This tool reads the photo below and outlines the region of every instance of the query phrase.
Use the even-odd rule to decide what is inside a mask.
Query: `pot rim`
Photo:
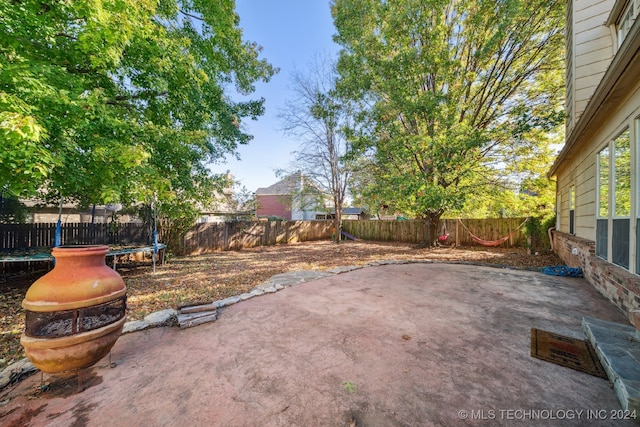
[[[52,254],[54,257],[67,256],[85,256],[106,255],[110,248],[106,245],[64,245],[62,246],[54,247],[52,250]]]
[[[101,293],[93,296],[89,296],[82,299],[60,303],[61,302],[53,301],[33,300],[25,297],[22,302],[22,307],[26,310],[34,312],[53,312],[86,308],[108,302],[114,301],[126,295],[127,288],[123,283],[121,288],[109,293]]]

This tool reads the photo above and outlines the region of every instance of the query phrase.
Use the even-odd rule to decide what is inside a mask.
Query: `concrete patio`
[[[352,424],[359,426],[506,425],[576,426],[637,425],[631,420],[617,420],[623,413],[609,381],[530,357],[530,328],[537,328],[584,339],[582,316],[625,324],[629,321],[582,279],[549,276],[536,272],[452,264],[414,263],[374,266],[332,275],[222,308],[218,321],[187,329],[163,327],[122,335],[112,351],[113,369],[106,358],[84,373],[84,391],[76,393],[76,380],[45,376],[51,390],[39,395],[40,374],[30,377],[2,396],[1,425],[60,426],[81,425],[94,426],[206,426],[335,426]]]

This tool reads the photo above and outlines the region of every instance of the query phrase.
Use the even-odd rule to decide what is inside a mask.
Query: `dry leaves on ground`
[[[339,244],[327,241],[273,246],[172,258],[163,266],[159,266],[155,274],[148,264],[118,269],[127,286],[127,320],[143,319],[149,313],[187,303],[205,303],[246,292],[274,275],[285,272],[304,270],[321,270],[350,265],[363,265],[369,262],[384,260],[427,260],[494,265],[517,268],[539,268],[563,263],[554,255],[528,255],[523,248],[490,248],[476,247],[456,248],[446,247],[426,249],[403,243],[350,241]],[[0,317],[0,369],[25,355],[18,340],[24,325],[24,313],[21,302],[29,286],[38,276],[26,276],[2,277],[0,284],[0,306],[2,310]]]

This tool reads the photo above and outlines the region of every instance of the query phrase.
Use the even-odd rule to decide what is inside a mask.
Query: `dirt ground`
[[[188,303],[205,303],[246,292],[274,275],[290,271],[331,269],[339,266],[360,265],[379,260],[426,260],[493,265],[508,268],[538,269],[546,266],[563,264],[555,254],[530,255],[522,248],[450,247],[430,248],[419,248],[412,244],[381,242],[350,241],[338,244],[328,241],[319,241],[213,253],[194,256],[168,258],[164,266],[159,266],[154,274],[149,264],[127,265],[117,268],[127,285],[127,320],[141,319],[152,312]],[[44,271],[34,274],[15,274],[0,276],[0,369],[23,357],[24,353],[19,341],[24,324],[24,311],[20,305],[28,288]]]

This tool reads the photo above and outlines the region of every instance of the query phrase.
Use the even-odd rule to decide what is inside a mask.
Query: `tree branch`
[[[179,9],[179,12],[186,16],[197,20],[201,22],[205,22],[205,21],[202,17],[194,15],[184,11],[181,9]]]
[[[168,91],[157,92],[151,91],[143,91],[133,95],[126,95],[116,96],[114,99],[105,101],[107,105],[119,105],[120,102],[134,100],[144,98],[150,98],[154,97],[155,98],[165,96],[168,94]]]

